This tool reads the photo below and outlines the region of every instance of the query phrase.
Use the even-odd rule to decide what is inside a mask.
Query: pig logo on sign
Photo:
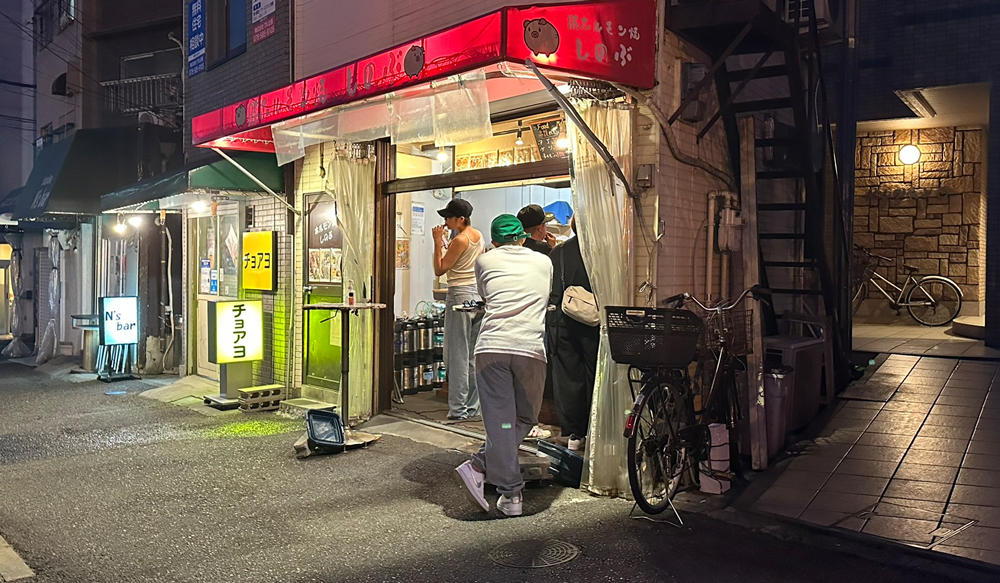
[[[542,55],[549,56],[557,51],[559,46],[560,41],[558,32],[554,26],[545,19],[541,18],[523,22],[524,30],[524,39],[527,46],[535,55]]]
[[[425,64],[425,48],[414,45],[407,52],[404,58],[404,70],[407,75],[412,78],[418,76],[423,69]]]
[[[247,109],[245,104],[238,106],[235,112],[235,120],[238,127],[242,127],[246,124],[247,120]]]

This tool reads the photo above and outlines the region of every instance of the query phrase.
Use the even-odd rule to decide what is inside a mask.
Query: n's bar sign
[[[139,340],[138,319],[138,297],[102,297],[100,301],[101,316],[99,326],[101,345],[115,345],[138,344]]]
[[[270,231],[262,232],[247,232],[243,234],[243,246],[242,269],[243,289],[250,290],[275,291],[277,286],[277,267],[276,263],[277,249],[277,243],[275,232]]]
[[[263,360],[263,314],[262,301],[258,300],[213,301],[208,303],[208,361],[214,364],[227,364],[258,361]]]

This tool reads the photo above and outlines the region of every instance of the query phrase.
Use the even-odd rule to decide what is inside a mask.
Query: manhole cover
[[[576,558],[580,553],[580,549],[572,544],[557,540],[529,540],[512,543],[495,549],[489,556],[492,561],[500,565],[519,568],[541,568],[554,566],[566,563]]]

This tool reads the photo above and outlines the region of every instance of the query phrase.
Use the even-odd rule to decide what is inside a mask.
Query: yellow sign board
[[[224,364],[259,361],[263,359],[263,309],[261,300],[210,301],[208,305],[209,329],[209,362],[216,364]]]
[[[247,232],[243,234],[242,280],[244,289],[249,290],[275,291],[277,286],[277,241],[274,231],[265,231],[261,232]]]

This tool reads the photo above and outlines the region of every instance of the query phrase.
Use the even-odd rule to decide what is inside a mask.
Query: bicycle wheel
[[[957,284],[946,278],[938,276],[929,276],[922,279],[908,292],[905,300],[909,314],[918,322],[927,326],[942,326],[948,324],[958,316],[962,305],[962,294]]]
[[[637,406],[635,431],[628,441],[628,471],[630,487],[637,505],[647,514],[659,514],[665,510],[676,493],[687,461],[686,450],[680,443],[678,437],[678,407],[671,389],[663,385],[650,385],[643,390]]]
[[[868,299],[869,293],[869,285],[867,281],[863,281],[859,287],[855,291],[852,302],[852,314],[857,314],[864,301]]]

